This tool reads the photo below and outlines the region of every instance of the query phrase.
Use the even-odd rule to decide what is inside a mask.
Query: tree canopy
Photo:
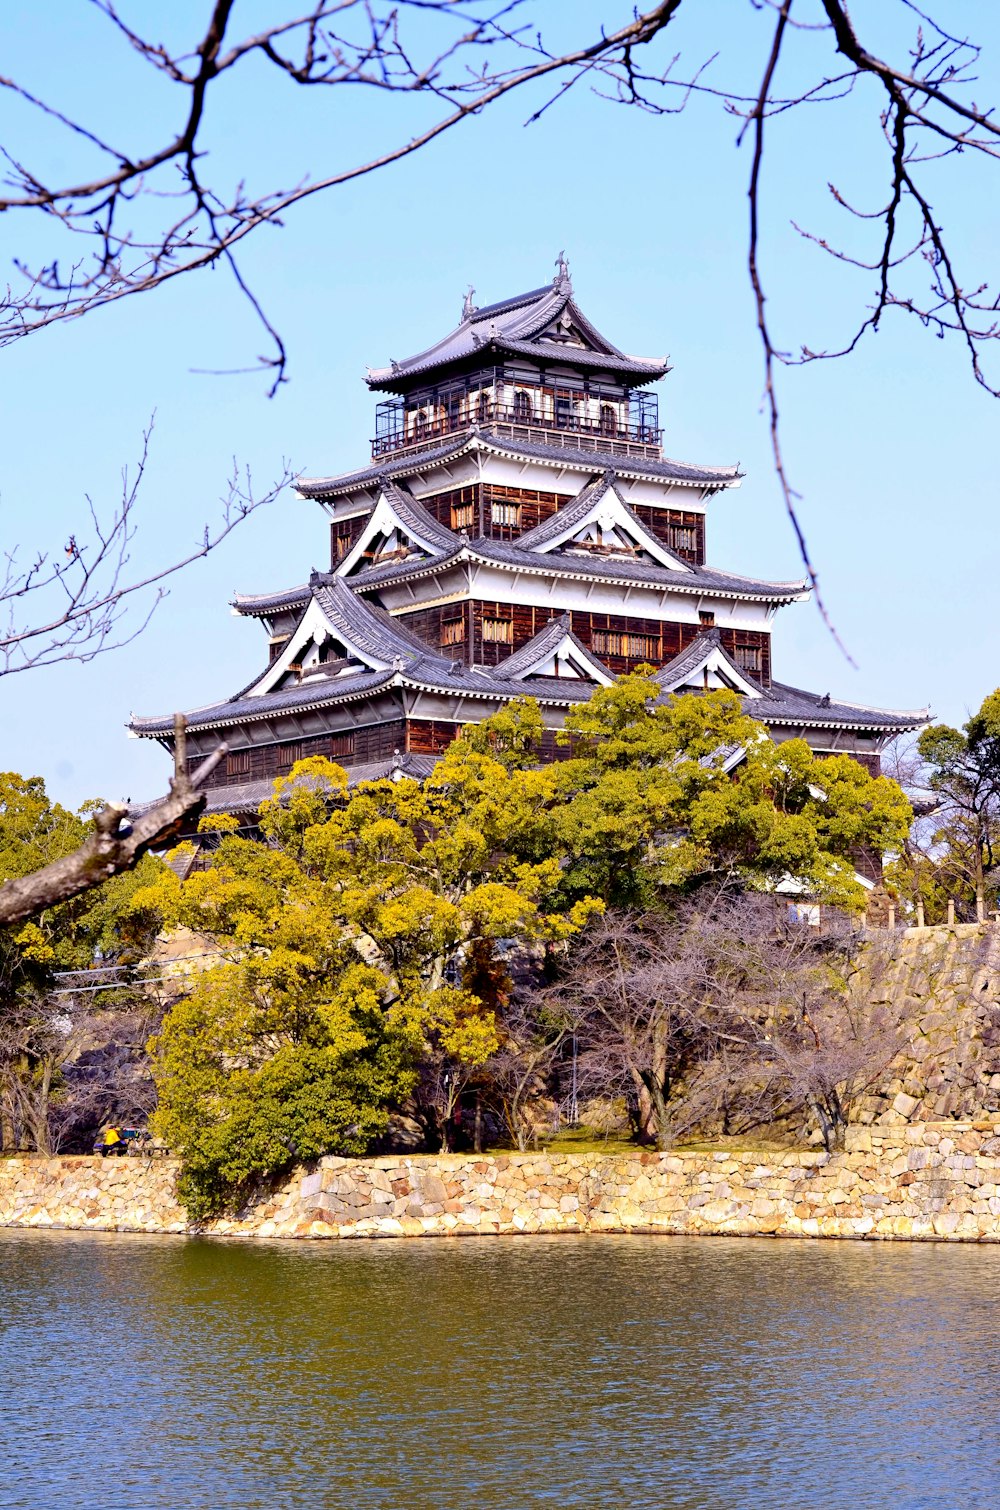
[[[596,693],[567,720],[568,759],[538,767],[539,709],[526,697],[455,740],[426,781],[386,780],[349,788],[344,770],[318,757],[299,762],[260,809],[261,841],[238,836],[224,821],[209,866],[182,881],[170,870],[136,896],[136,906],[214,938],[223,956],[168,1016],[153,1048],[161,1133],[185,1157],[184,1194],[193,1212],[211,1212],[259,1178],[321,1152],[359,1153],[387,1128],[391,1109],[410,1096],[431,1136],[445,1145],[458,1086],[516,1038],[509,1011],[517,970],[540,968],[609,905],[662,904],[710,879],[766,890],[790,878],[814,895],[857,910],[863,899],[850,856],[861,846],[882,848],[904,836],[910,808],[898,787],[840,756],[818,762],[800,741],[777,747],[728,692],[663,699],[651,673],[638,673]]]

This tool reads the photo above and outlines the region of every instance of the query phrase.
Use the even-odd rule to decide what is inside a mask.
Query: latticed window
[[[516,390],[514,397],[513,411],[515,419],[528,423],[534,419],[534,409],[531,398],[528,393],[522,390]]]
[[[466,636],[466,625],[463,617],[447,620],[442,623],[441,636],[441,646],[452,646],[464,643]]]
[[[497,617],[483,617],[483,639],[484,643],[513,644],[514,632],[513,620]]]
[[[355,741],[353,731],[331,735],[329,754],[331,758],[337,758],[351,756],[354,752]]]
[[[760,645],[744,644],[736,644],[733,658],[738,668],[751,675],[759,676],[763,668],[763,653]]]
[[[655,637],[646,635],[623,633],[612,631],[594,631],[592,635],[592,649],[597,654],[621,656],[631,659],[652,659],[658,656],[658,643]]]
[[[475,508],[472,502],[451,506],[451,529],[470,529],[474,526]]]
[[[614,406],[603,403],[600,407],[600,429],[602,434],[613,436],[617,434],[618,426],[618,415]]]
[[[226,758],[226,774],[231,776],[242,775],[249,775],[251,767],[251,756],[249,750],[230,752]]]
[[[699,612],[699,622],[704,626],[714,626],[715,622],[715,615],[714,611],[703,610]]]
[[[292,766],[302,758],[302,747],[300,741],[279,746],[277,757],[277,768],[279,772],[290,770]]]
[[[678,552],[696,553],[698,548],[697,530],[693,526],[671,525],[669,529],[669,541],[671,548]]]
[[[520,504],[513,502],[493,501],[491,505],[491,517],[494,524],[516,527],[520,525],[521,511]]]

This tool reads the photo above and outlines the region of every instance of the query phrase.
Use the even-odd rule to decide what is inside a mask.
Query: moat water
[[[710,1239],[576,1238],[305,1244],[50,1234],[0,1230],[0,1506],[147,1510],[316,1506],[338,1510],[519,1510],[523,1507],[658,1507],[662,1510],[840,1510],[995,1510],[1000,1504],[1000,1248]]]

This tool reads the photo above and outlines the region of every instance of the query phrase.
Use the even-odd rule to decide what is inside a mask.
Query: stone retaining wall
[[[888,969],[872,980],[866,994],[871,1004],[892,1003],[901,1013],[904,1046],[877,1086],[852,1109],[852,1121],[896,1127],[908,1121],[955,1119],[1000,1118],[1000,927],[993,923],[910,928],[892,944],[896,954]]]
[[[681,1151],[672,1153],[387,1157],[369,1160],[323,1159],[235,1218],[196,1228],[187,1223],[173,1193],[177,1167],[173,1160],[20,1157],[0,1160],[0,1225],[157,1233],[205,1232],[239,1237],[362,1238],[594,1232],[1000,1241],[1000,1117],[988,1121],[927,1123],[901,1128],[851,1128],[846,1151],[776,1150]]]

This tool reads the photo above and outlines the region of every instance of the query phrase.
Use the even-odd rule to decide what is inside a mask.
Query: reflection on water
[[[1000,1504],[1000,1395],[994,1358],[1000,1327],[1000,1248],[608,1237],[315,1244],[266,1244],[0,1231],[0,1503],[5,1507],[377,1507],[382,1510],[520,1510],[523,1506],[723,1509],[845,1507],[993,1510]]]

